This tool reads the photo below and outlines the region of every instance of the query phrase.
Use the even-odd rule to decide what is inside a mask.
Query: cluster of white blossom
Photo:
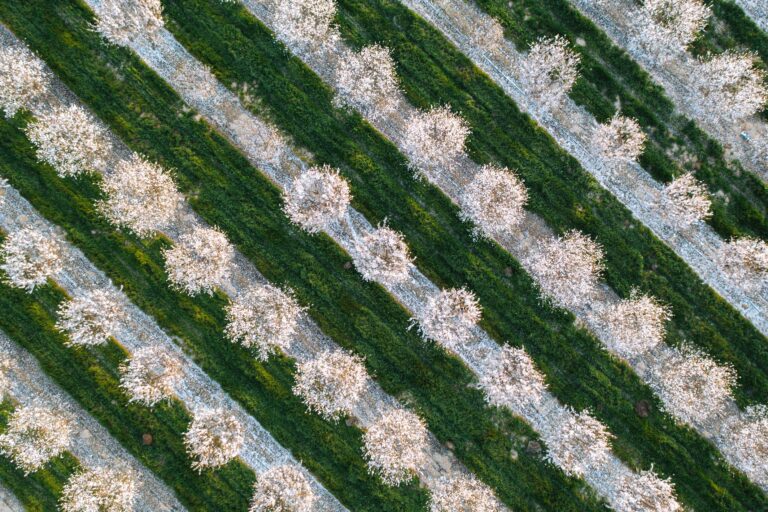
[[[522,181],[510,169],[490,165],[484,165],[465,189],[461,201],[462,210],[461,217],[476,224],[475,235],[480,236],[486,236],[490,237],[507,234],[521,222],[525,214],[524,208],[528,200],[528,193]]]
[[[685,51],[689,44],[693,42],[701,31],[705,28],[712,13],[711,8],[701,0],[644,0],[637,23],[640,38],[644,46],[656,55],[657,59],[667,59],[674,55]]]
[[[736,383],[736,372],[729,366],[717,363],[692,346],[685,344],[675,350],[675,356],[660,361],[649,383],[660,398],[667,412],[682,422],[694,424],[701,423],[712,417],[717,417],[724,409],[726,402],[732,398],[731,390]]]
[[[284,211],[291,221],[311,233],[315,233],[325,229],[334,222],[340,220],[346,214],[351,198],[349,186],[346,180],[340,175],[338,171],[327,165],[320,167],[313,167],[295,178],[291,186],[284,191]]]
[[[487,401],[490,405],[502,407],[506,406],[517,412],[521,411],[530,404],[539,403],[547,388],[543,374],[536,368],[533,361],[525,350],[508,345],[504,345],[500,356],[492,361],[487,369],[480,376],[480,386],[484,393]]]
[[[35,101],[42,96],[49,86],[50,76],[44,68],[43,62],[27,48],[19,46],[4,45],[0,49],[0,107],[5,113],[6,117],[13,117],[19,110],[27,108]]]
[[[580,55],[572,50],[568,42],[564,37],[558,35],[554,37],[540,37],[532,46],[521,67],[520,77],[529,92],[546,108],[557,105],[572,88],[579,76]]]
[[[246,347],[256,349],[256,359],[265,361],[278,349],[287,351],[297,331],[299,317],[303,309],[291,294],[269,284],[253,286],[232,300],[226,309],[227,321],[225,333],[229,340],[240,343]]]
[[[768,409],[765,405],[749,406],[726,430],[726,437],[730,450],[729,456],[735,460],[735,465],[750,478],[762,486],[768,485],[768,466],[766,462],[768,458]]]
[[[368,118],[380,119],[394,109],[399,92],[395,64],[388,49],[376,44],[365,47],[358,52],[349,52],[344,59],[340,59],[335,69],[335,83],[338,95],[337,102],[360,111],[362,115]]]
[[[38,286],[45,284],[48,278],[54,276],[63,269],[63,246],[56,234],[51,231],[32,228],[24,228],[9,234],[0,247],[0,258],[3,262],[0,267],[6,274],[8,282],[15,287],[24,289],[30,292]]]
[[[426,427],[423,421],[415,414],[402,409],[395,409],[388,412],[367,430],[364,435],[364,456],[371,474],[380,476],[385,485],[396,486],[412,479],[416,472],[425,462],[428,439]]]
[[[184,443],[188,453],[193,459],[192,468],[199,471],[210,468],[223,466],[238,455],[244,443],[244,428],[234,415],[224,409],[202,409],[195,412],[192,422],[184,435]]]
[[[698,89],[700,96],[697,107],[702,113],[716,119],[724,118],[733,122],[761,111],[768,102],[768,88],[765,71],[756,66],[757,55],[750,53],[738,53],[731,50],[715,56],[709,56],[701,61],[696,73],[692,74],[694,86]]]
[[[127,46],[136,38],[150,36],[158,30],[163,27],[162,10],[161,0],[135,0],[128,2],[121,0],[105,0],[101,5],[101,12],[96,24],[96,30],[109,41],[116,45]]]
[[[672,317],[670,308],[661,304],[651,296],[640,294],[637,290],[633,290],[629,298],[621,300],[608,306],[599,316],[599,321],[608,334],[606,342],[608,348],[625,358],[630,358],[651,350],[662,342],[666,333],[666,324]]]
[[[37,471],[50,460],[58,456],[69,448],[71,437],[71,420],[60,405],[46,401],[18,407],[10,416],[7,427],[4,433],[0,435],[0,452],[11,459],[26,474]]]
[[[544,243],[526,259],[528,269],[539,285],[545,297],[558,306],[570,309],[583,306],[593,295],[604,267],[602,247],[581,232],[573,230],[562,236]]]
[[[609,122],[599,125],[592,138],[592,144],[609,160],[624,162],[633,162],[637,160],[644,150],[647,137],[636,120],[622,116],[616,113]]]
[[[15,370],[16,368],[15,362],[9,352],[2,350],[0,353],[0,401],[7,399],[11,393],[13,385],[13,381],[11,378],[11,371]],[[5,347],[0,343],[0,349]]]
[[[177,244],[164,251],[168,278],[172,286],[191,295],[202,293],[213,294],[213,290],[229,277],[234,256],[234,250],[224,233],[217,228],[196,227],[190,232],[181,235]]]
[[[395,231],[385,225],[381,225],[377,228],[363,235],[355,241],[353,253],[353,261],[364,280],[377,282],[387,285],[397,284],[406,279],[412,266],[412,259],[407,245],[402,234]]]
[[[248,512],[312,512],[316,499],[311,486],[309,482],[300,469],[292,465],[282,465],[271,468],[259,476],[255,485],[254,495]]]
[[[659,478],[653,471],[641,471],[638,473],[634,473],[623,476],[618,485],[618,490],[612,498],[615,510],[630,512],[682,512],[683,510],[675,495],[673,484],[668,480]]]
[[[661,214],[669,224],[679,229],[687,229],[695,223],[707,219],[711,214],[711,204],[706,186],[694,178],[693,174],[686,173],[667,184],[662,193],[659,206]]]
[[[324,44],[335,38],[337,30],[331,25],[336,12],[336,5],[335,0],[276,0],[273,22],[278,39],[285,43],[293,52],[299,55],[304,55],[307,49]]]
[[[500,512],[502,509],[491,489],[471,475],[465,476],[461,476],[452,478],[442,477],[432,490],[429,507],[429,512]]]
[[[746,237],[733,239],[724,245],[718,255],[718,265],[731,279],[742,287],[751,290],[762,290],[768,280],[768,244],[760,239]]]
[[[58,310],[59,318],[56,325],[57,329],[67,334],[68,338],[67,346],[93,346],[107,343],[109,338],[115,336],[125,316],[122,302],[118,294],[109,289],[101,289],[88,292],[83,295],[61,303]]]
[[[465,142],[470,132],[469,126],[463,118],[452,112],[448,106],[435,107],[427,112],[420,112],[410,119],[403,136],[402,146],[405,154],[408,158],[410,167],[418,177],[425,177],[431,180],[440,174],[442,170],[451,168],[458,157],[463,154],[465,147]]]
[[[128,160],[122,160],[109,172],[104,176],[102,187],[108,197],[98,204],[98,210],[117,226],[129,229],[142,238],[151,236],[168,225],[176,216],[183,202],[183,197],[177,189],[172,177],[158,165],[149,162],[138,155],[134,155]]]
[[[350,414],[364,390],[368,379],[367,373],[361,357],[342,350],[329,350],[320,354],[314,359],[298,364],[293,391],[307,406],[309,410],[316,413],[329,420],[336,420],[346,414]]]
[[[61,512],[132,512],[137,489],[137,484],[134,474],[128,470],[117,468],[100,467],[84,471],[72,476],[63,488],[60,500]]]
[[[604,424],[593,418],[587,411],[572,412],[557,426],[548,445],[547,459],[562,469],[566,474],[582,477],[588,472],[605,465],[609,459],[611,436]]]
[[[69,106],[57,107],[49,112],[40,115],[25,129],[29,139],[36,147],[36,155],[40,160],[49,164],[63,177],[73,176],[86,172],[105,171],[107,167],[106,156],[109,152],[110,144],[105,131],[92,116],[80,106],[74,104]]]
[[[418,329],[423,338],[432,340],[449,350],[453,350],[470,338],[472,329],[479,321],[481,317],[481,308],[473,292],[463,289],[446,289],[428,298],[426,304],[417,314],[414,320],[418,323]]]
[[[120,366],[120,386],[130,397],[129,402],[136,402],[151,407],[162,401],[171,399],[184,375],[182,361],[168,350],[160,345],[150,345],[137,350],[127,362]]]

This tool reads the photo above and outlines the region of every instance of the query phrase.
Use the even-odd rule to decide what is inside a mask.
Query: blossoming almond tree
[[[578,66],[580,62],[580,56],[570,48],[568,41],[562,36],[558,35],[554,37],[541,37],[532,46],[521,67],[520,78],[530,92],[540,103],[545,108],[551,108],[559,103],[574,85],[579,75]]]
[[[522,411],[527,405],[539,403],[547,389],[543,374],[536,368],[532,359],[523,349],[513,347],[509,345],[504,345],[500,356],[491,362],[490,366],[480,375],[480,386],[484,393],[488,404],[495,406],[509,406],[515,411]]]
[[[409,166],[415,172],[417,177],[425,177],[431,180],[440,174],[443,169],[451,168],[458,157],[464,152],[466,139],[471,131],[465,120],[458,115],[453,113],[448,106],[434,108],[427,112],[420,112],[410,119],[403,135],[402,145],[404,152],[409,159]]]
[[[726,438],[733,449],[730,455],[736,459],[738,467],[746,473],[748,477],[763,486],[768,485],[768,466],[766,462],[768,458],[768,409],[765,405],[749,406],[741,415],[738,421],[734,421],[726,430]]]
[[[342,350],[324,351],[314,359],[297,365],[296,382],[293,389],[294,394],[300,397],[310,410],[329,420],[336,420],[343,415],[350,414],[352,409],[359,400],[368,380],[368,375],[361,357]]]
[[[711,8],[701,0],[644,0],[637,23],[638,33],[644,46],[655,55],[657,59],[667,60],[674,55],[684,52],[688,46],[706,26],[712,14]]]
[[[452,478],[442,477],[432,491],[429,508],[430,512],[501,512],[501,508],[492,491],[488,487],[471,475]]]
[[[300,469],[292,465],[282,465],[271,468],[259,476],[255,485],[254,495],[248,512],[312,512],[317,499],[310,484]]]
[[[413,264],[408,248],[403,236],[385,225],[381,225],[373,231],[364,234],[354,243],[353,259],[354,263],[364,280],[378,282],[388,285],[399,283],[406,279]]]
[[[418,330],[425,339],[432,340],[451,351],[468,340],[471,335],[471,330],[481,318],[481,308],[474,294],[466,289],[447,289],[429,298],[425,306],[419,311],[414,320],[418,323]]]
[[[19,110],[27,108],[35,101],[40,98],[49,86],[50,77],[44,68],[43,62],[28,49],[20,46],[4,45],[0,50],[0,107],[9,118],[14,116]]]
[[[61,405],[55,402],[38,402],[18,407],[10,416],[6,430],[0,437],[0,452],[7,456],[26,474],[37,471],[50,460],[56,457],[68,449],[71,439],[71,421]]]
[[[669,480],[661,479],[651,471],[641,471],[637,474],[625,475],[618,484],[618,491],[613,498],[616,510],[631,512],[682,512],[683,508],[677,500],[673,485]]]
[[[49,230],[44,230],[33,228],[23,228],[23,229],[10,233],[0,246],[0,258],[3,262],[0,267],[5,272],[10,285],[31,292],[37,287],[46,283],[48,278],[53,277],[63,269],[63,247],[56,234]]]
[[[134,38],[150,36],[163,26],[162,11],[162,5],[160,0],[136,0],[129,2],[117,0],[105,0],[102,4],[101,14],[96,23],[96,30],[109,41],[116,45],[127,46]]]
[[[661,304],[652,297],[640,294],[637,290],[633,290],[629,298],[621,300],[607,307],[599,316],[599,321],[607,333],[607,344],[608,348],[623,357],[630,358],[653,349],[662,342],[666,333],[665,325],[672,317],[670,308]]]
[[[193,459],[192,468],[199,471],[206,469],[223,466],[238,455],[244,443],[244,428],[234,415],[223,409],[202,409],[195,412],[193,419],[187,431],[184,435],[184,443],[188,453]]]
[[[245,347],[255,349],[257,360],[265,361],[278,350],[287,350],[297,332],[298,320],[303,310],[291,293],[268,284],[254,286],[232,300],[226,309],[227,321],[225,333],[229,340],[240,343]]]
[[[234,250],[224,233],[217,228],[196,227],[190,232],[181,235],[177,244],[164,251],[168,279],[173,287],[191,295],[195,295],[200,293],[213,294],[213,290],[229,277],[234,256]]]
[[[706,219],[711,216],[711,202],[705,185],[695,179],[691,173],[686,173],[669,183],[663,190],[658,207],[662,215],[667,222],[678,229],[687,229],[695,223]]]
[[[599,126],[593,135],[592,142],[601,154],[610,160],[618,162],[633,162],[637,160],[644,150],[647,137],[636,120],[622,116],[617,113],[611,120]]]
[[[340,59],[335,70],[335,85],[338,93],[337,98],[338,103],[360,111],[366,118],[380,118],[387,115],[395,106],[395,100],[399,93],[397,76],[395,70],[395,64],[391,56],[389,49],[376,44],[365,47],[358,52],[350,52],[344,59]]]
[[[395,409],[387,413],[368,429],[364,435],[364,457],[368,463],[369,473],[379,476],[386,485],[396,486],[411,480],[417,471],[425,462],[427,444],[428,440],[426,427],[422,420],[415,414],[402,409]]]
[[[114,291],[107,289],[90,291],[79,297],[60,303],[56,328],[68,335],[67,346],[93,346],[107,343],[108,339],[114,336],[125,317],[122,301]]]
[[[718,262],[721,269],[735,282],[745,288],[752,290],[761,290],[768,280],[768,244],[760,239],[746,237],[731,240],[725,244],[718,255]]]
[[[766,73],[756,66],[757,55],[750,53],[741,53],[727,51],[721,54],[703,59],[696,73],[692,75],[694,83],[700,94],[700,101],[696,104],[701,113],[717,120],[723,118],[733,122],[761,111],[768,102],[768,85],[766,85]]]
[[[336,4],[334,0],[276,0],[273,21],[278,39],[282,41],[294,52],[300,55],[304,55],[307,49],[327,42],[335,36],[336,32],[332,26],[332,22],[336,12]]]
[[[548,447],[547,459],[551,462],[564,470],[566,474],[582,477],[586,472],[604,465],[608,460],[612,436],[604,425],[595,419],[585,411],[577,413],[573,411],[564,420],[558,424]]]
[[[313,167],[296,178],[288,189],[284,193],[284,211],[291,221],[311,233],[316,233],[328,227],[332,223],[341,219],[346,213],[351,200],[351,196],[348,183],[336,170],[327,165],[319,167]]]
[[[120,366],[120,386],[130,397],[129,402],[136,402],[151,407],[164,400],[169,400],[174,394],[184,375],[182,361],[161,345],[151,345],[137,350],[128,361]]]
[[[122,160],[109,172],[103,177],[102,186],[107,195],[106,199],[98,203],[98,210],[117,226],[131,230],[140,237],[149,237],[170,224],[176,216],[183,202],[183,198],[169,173],[157,165],[149,162],[138,155],[134,155],[128,160]]]
[[[121,468],[101,467],[80,472],[72,476],[62,490],[60,505],[62,512],[131,512],[136,498],[137,483],[132,472]]]
[[[461,199],[462,210],[461,215],[464,219],[473,222],[476,226],[475,235],[492,237],[509,233],[523,220],[525,213],[524,207],[528,200],[527,190],[522,182],[513,172],[508,169],[489,164],[483,166],[466,188]]]

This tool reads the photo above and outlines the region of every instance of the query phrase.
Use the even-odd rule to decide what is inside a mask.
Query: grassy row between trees
[[[498,488],[501,496],[511,504],[558,500],[563,494],[546,492],[551,473],[524,475],[540,481],[524,488],[514,471],[524,462],[540,469],[538,459],[519,452],[516,461],[499,446],[516,446],[502,434],[499,438],[476,429],[476,421],[487,421],[478,392],[464,389],[471,379],[465,369],[406,331],[407,317],[380,288],[362,283],[352,270],[342,270],[348,258],[324,237],[308,237],[285,223],[274,189],[263,186],[263,178],[235,155],[224,157],[231,150],[217,144],[216,160],[209,159],[203,150],[217,137],[183,139],[202,128],[178,115],[182,108],[175,96],[170,110],[167,101],[143,103],[170,94],[151,72],[127,52],[92,42],[92,33],[77,27],[71,10],[60,8],[73,30],[58,25],[50,13],[43,22],[36,18],[33,2],[30,10],[22,6],[2,10],[3,19],[23,35],[56,72],[132,146],[176,170],[183,189],[194,192],[193,206],[210,222],[222,225],[242,251],[273,281],[292,285],[317,322],[338,341],[365,354],[372,369],[386,390],[416,405],[440,439],[453,442],[458,455],[474,471]],[[486,275],[490,280],[485,286],[498,291],[506,302],[491,313],[497,339],[524,340],[542,366],[558,396],[578,407],[592,406],[618,436],[616,452],[631,464],[648,468],[653,462],[660,473],[674,474],[684,500],[711,509],[744,509],[765,498],[756,488],[721,465],[713,448],[689,431],[677,427],[659,413],[639,420],[632,409],[635,400],[652,396],[623,365],[619,365],[598,350],[593,339],[573,327],[569,318],[541,307],[528,279],[516,264],[497,247],[481,243],[483,250],[498,251],[500,259]],[[489,265],[464,247],[459,253],[444,255],[470,263],[463,272],[474,273]],[[236,16],[251,30],[262,30],[265,44],[282,53],[259,24],[240,11]],[[434,202],[424,206],[452,209],[446,199],[432,191]],[[140,77],[140,88],[128,93],[132,76]],[[498,460],[505,473],[488,471]],[[332,265],[317,267],[315,261],[334,261]],[[439,257],[435,245],[425,257]],[[517,424],[508,419],[498,431]],[[491,456],[476,458],[475,448]],[[66,49],[76,40],[78,53]],[[432,230],[438,223],[424,215]],[[495,318],[497,314],[518,315],[511,318]],[[456,223],[454,214],[441,222]],[[465,435],[482,434],[473,442]],[[121,79],[116,81],[114,69],[118,69]],[[709,461],[695,466],[691,460]],[[231,168],[229,157],[239,164]],[[245,54],[247,46],[237,46]]]
[[[3,8],[2,20],[22,32],[49,63],[133,148],[175,170],[178,180],[195,207],[209,222],[222,226],[236,244],[273,282],[290,285],[318,323],[341,344],[366,356],[369,368],[386,390],[421,412],[438,438],[453,445],[456,454],[472,471],[496,488],[499,495],[515,509],[599,510],[603,507],[578,481],[567,479],[555,468],[543,462],[541,453],[526,453],[527,441],[537,437],[526,425],[506,412],[486,409],[480,391],[470,388],[472,377],[468,370],[437,348],[423,344],[414,331],[408,331],[409,316],[379,287],[362,282],[354,270],[345,267],[350,258],[326,237],[312,237],[291,226],[280,211],[279,193],[237,152],[190,114],[182,114],[182,102],[129,52],[103,45],[88,27],[86,11],[76,4],[60,5],[43,19],[37,19],[40,6]],[[371,480],[361,465],[359,431],[349,426],[325,424],[313,416],[302,417],[305,408],[289,393],[290,371],[283,359],[259,366],[247,352],[223,339],[223,297],[194,299],[169,291],[162,267],[161,240],[142,242],[114,231],[92,209],[98,190],[90,180],[60,180],[50,168],[38,164],[19,128],[23,120],[2,124],[0,171],[45,217],[65,229],[70,239],[141,307],[177,338],[198,364],[316,474],[321,482],[354,510],[422,510],[426,496],[413,486],[389,490]]]
[[[66,452],[48,463],[44,468],[27,476],[4,455],[0,455],[0,483],[16,497],[25,509],[30,512],[44,512],[56,510],[59,496],[69,477],[79,469],[79,462],[70,453]],[[6,398],[0,405],[0,433],[5,432],[10,416],[15,408],[14,403]]]

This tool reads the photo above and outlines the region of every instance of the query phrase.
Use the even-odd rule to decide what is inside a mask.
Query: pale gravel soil
[[[609,2],[600,2],[596,0],[569,0],[579,11],[601,28],[616,45],[622,48],[646,70],[656,82],[664,88],[682,114],[697,121],[702,128],[722,144],[728,155],[739,160],[744,167],[755,173],[764,181],[768,181],[768,166],[757,162],[754,141],[763,140],[768,136],[768,125],[756,116],[752,116],[733,123],[719,119],[714,119],[698,108],[700,104],[699,95],[692,87],[692,78],[697,72],[698,61],[688,53],[676,54],[664,63],[655,58],[645,49],[633,33],[636,17],[632,14],[638,9],[633,0],[613,0]],[[743,138],[742,133],[746,134],[750,140]]]
[[[302,168],[301,160],[286,146],[280,166],[263,158],[253,140],[261,140],[270,128],[243,108],[236,97],[225,88],[172,37],[164,28],[152,37],[152,41],[134,39],[130,46],[193,107],[210,123],[222,132],[248,156],[250,160],[283,189]],[[544,441],[551,446],[555,441],[555,428],[562,418],[572,413],[547,392],[540,406],[533,405],[513,412],[521,415],[541,434]],[[387,287],[399,302],[410,311],[415,313],[425,305],[428,298],[437,294],[440,290],[417,270],[413,269],[408,280],[403,284]],[[477,375],[485,372],[489,362],[498,359],[502,348],[480,329],[476,327],[472,339],[458,354]],[[603,496],[610,501],[622,476],[633,472],[611,453],[608,463],[589,472],[585,479]],[[359,213],[351,208],[346,220],[327,231],[347,252],[351,252],[354,239],[375,228]],[[262,3],[246,1],[246,6],[271,27],[270,19]],[[215,84],[215,94],[201,94],[195,83]],[[177,80],[175,71],[184,68],[195,75],[195,79]],[[317,63],[326,61],[324,55],[315,55],[309,64],[317,70]],[[88,0],[88,4],[99,14],[102,0]],[[395,111],[413,113],[413,108],[401,100],[401,108]],[[420,475],[429,488],[433,480],[421,471]],[[330,70],[326,69],[319,74],[327,80]],[[401,127],[405,117],[398,121]]]
[[[250,427],[245,447],[240,456],[259,474],[273,466],[290,461],[290,454],[280,447],[259,424],[242,410],[209,378],[187,358],[184,389],[179,391],[179,396],[191,410],[200,405],[211,406],[224,403],[236,410],[239,419]],[[430,489],[442,477],[456,477],[469,472],[430,432],[427,462],[419,471],[419,477]],[[350,421],[362,428],[367,428],[389,411],[403,406],[370,379],[366,389],[352,412]],[[311,360],[323,351],[340,348],[309,318],[302,314],[298,333],[286,354],[300,362]],[[164,338],[170,348],[179,355],[184,355],[149,317],[131,305],[131,318],[116,337],[131,353],[155,337]],[[236,253],[230,279],[220,286],[229,297],[235,298],[256,283],[263,284],[268,282],[242,254]],[[173,225],[162,232],[176,243],[180,235],[206,225],[186,203]],[[40,114],[60,104],[80,103],[58,80],[54,80],[51,94],[33,108],[33,113]],[[69,248],[70,252],[77,255],[78,269],[92,276],[96,285],[88,283],[84,287],[114,286],[76,249]],[[33,218],[38,222],[47,224],[15,190],[9,187],[6,200],[22,209],[23,223]],[[129,158],[130,150],[110,133],[111,142],[116,151],[110,155],[108,168],[112,168],[117,160]],[[327,491],[319,489],[320,483],[314,482],[317,491],[324,495],[324,502],[319,510],[344,510]],[[9,44],[13,37],[4,26],[0,34],[0,44]],[[7,230],[18,229],[18,225],[4,226],[0,209],[0,227]],[[239,115],[242,108],[238,103],[232,115]],[[241,129],[250,130],[249,123],[242,123]],[[222,344],[228,342],[222,334]],[[301,162],[295,157],[296,164]]]
[[[524,262],[542,246],[556,236],[541,218],[527,212],[517,233],[496,237],[496,241],[520,261]],[[723,436],[726,429],[743,421],[735,402],[731,399],[721,411],[713,411],[712,420],[706,424],[694,425],[700,434],[713,442],[731,463],[736,462],[730,445]],[[411,273],[411,279],[400,286],[387,287],[393,295],[412,312],[418,311],[425,304],[426,298],[439,292],[437,287],[415,269]],[[441,174],[434,183],[458,205],[464,189],[480,167],[464,155],[453,168]],[[402,139],[407,121],[418,112],[401,94],[396,100],[396,105],[383,120],[367,119],[372,124],[397,145],[402,148]],[[485,370],[485,365],[499,356],[500,347],[481,330],[477,328],[474,340],[459,355],[478,375]],[[615,292],[604,285],[586,308],[572,311],[600,340],[606,340],[607,336],[594,320],[594,314],[619,300]],[[310,50],[308,54],[300,57],[327,83],[333,85],[333,62],[347,50],[340,41],[335,48]],[[592,472],[585,479],[610,500],[615,490],[616,474],[627,469],[615,457],[606,472]],[[667,357],[676,357],[668,346],[658,348],[660,354],[648,353],[629,363],[647,383],[659,368],[656,357],[662,353]],[[540,415],[533,411],[525,411],[519,413],[533,424],[546,441],[551,439],[552,416],[548,414]],[[268,26],[273,29],[269,0],[242,0],[248,9]],[[345,234],[347,226],[339,226],[330,233],[349,253],[351,248],[348,241],[351,237]],[[768,482],[757,482],[764,487],[768,487]],[[551,403],[556,403],[555,398],[550,396]]]
[[[764,0],[734,0],[735,3],[743,9],[748,16],[752,18],[755,23],[764,31],[768,32],[768,3]]]
[[[33,356],[14,342],[4,333],[0,331],[0,353],[9,355],[14,363],[9,371],[12,386],[9,392],[11,399],[21,405],[28,405],[37,400],[50,401],[62,405],[73,422],[73,435],[68,452],[75,456],[84,468],[91,469],[102,467],[120,467],[128,469],[135,474],[137,481],[136,501],[133,510],[137,512],[181,511],[185,508],[180,504],[171,490],[145,467],[136,460],[118,443],[112,438],[108,432],[45,374]],[[0,507],[5,502],[15,505],[6,493],[0,492]],[[18,508],[9,508],[8,510],[23,510],[18,503]]]
[[[591,143],[591,137],[598,125],[594,117],[568,97],[553,112],[539,107],[533,96],[527,93],[516,72],[524,58],[508,40],[498,52],[489,52],[472,41],[467,33],[462,31],[462,26],[479,25],[490,19],[488,15],[463,0],[401,0],[404,4],[429,21],[502,88],[522,110],[530,115],[604,187],[614,195],[647,227],[691,267],[699,277],[746,317],[763,334],[768,336],[768,289],[750,290],[729,278],[718,265],[717,258],[725,242],[707,223],[699,222],[684,230],[678,229],[666,222],[663,216],[663,206],[659,206],[663,185],[656,181],[637,163],[611,164]]]
[[[19,501],[14,494],[0,483],[0,511],[7,512],[24,512],[24,507]]]

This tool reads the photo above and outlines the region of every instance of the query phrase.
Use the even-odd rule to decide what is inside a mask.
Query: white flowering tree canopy
[[[766,73],[756,66],[758,56],[753,53],[743,53],[727,51],[715,56],[709,56],[701,61],[699,68],[692,76],[700,95],[698,106],[702,113],[734,121],[755,114],[764,109],[768,100],[768,86],[766,82]]]
[[[723,246],[718,256],[718,262],[720,266],[730,278],[744,288],[752,290],[761,290],[768,281],[768,244],[760,239],[745,237],[731,240]]]
[[[273,21],[278,39],[282,41],[293,51],[302,55],[307,49],[324,44],[335,34],[332,22],[336,12],[336,0],[278,0],[276,4],[276,8]]]
[[[553,37],[540,37],[532,46],[521,67],[521,79],[528,89],[545,108],[556,105],[572,88],[579,76],[580,55],[571,49],[569,43],[563,36],[558,35]]]
[[[593,136],[592,141],[595,147],[603,156],[612,161],[635,162],[643,152],[646,143],[647,137],[636,120],[621,115],[617,113],[606,123],[599,125]]]
[[[659,57],[664,58],[677,53],[684,52],[690,43],[694,41],[700,32],[704,30],[712,13],[711,8],[701,0],[644,0],[637,25],[642,39],[645,46]]]
[[[52,231],[33,228],[23,228],[23,229],[10,233],[0,246],[1,269],[6,273],[7,280],[12,286],[24,289],[30,292],[37,287],[45,284],[48,278],[53,277],[63,269],[63,247],[56,234]]]
[[[167,275],[172,287],[194,296],[200,293],[213,294],[213,290],[229,277],[234,256],[234,250],[224,233],[217,228],[196,227],[190,232],[181,235],[177,244],[164,251]]]
[[[161,0],[135,0],[128,2],[117,0],[106,0],[101,5],[102,9],[96,25],[96,30],[111,43],[122,46],[127,46],[136,38],[150,36],[158,30],[163,27],[162,10]]]
[[[170,400],[184,376],[182,361],[168,350],[160,345],[150,345],[139,349],[131,356],[129,360],[120,366],[120,387],[129,395],[129,402],[136,402],[151,407],[162,401]]]
[[[717,363],[689,344],[684,344],[675,350],[678,357],[672,357],[660,362],[659,369],[655,371],[650,381],[650,385],[659,396],[667,412],[683,423],[699,424],[712,417],[717,417],[724,409],[725,405],[732,397],[732,389],[736,383],[736,371],[729,366]]]
[[[700,182],[690,173],[685,173],[668,184],[663,190],[659,207],[662,214],[669,224],[679,229],[686,229],[698,222],[711,217],[711,204],[706,186]]]
[[[92,346],[106,344],[110,337],[114,337],[125,316],[122,301],[115,291],[108,289],[100,289],[88,292],[83,295],[61,303],[58,310],[58,318],[56,328],[68,335],[67,346]]]
[[[1,349],[5,349],[4,345],[0,343],[0,401],[4,400],[9,397],[12,390],[13,382],[11,378],[11,373],[16,367],[15,362],[10,353]]]
[[[423,465],[425,461],[428,438],[426,427],[423,421],[415,414],[402,409],[393,409],[382,417],[365,432],[363,452],[371,474],[379,476],[386,485],[396,486],[411,480],[419,468]]]
[[[557,427],[548,445],[547,459],[559,467],[567,474],[581,477],[588,472],[604,465],[608,461],[612,436],[604,425],[585,411],[578,412],[572,411]]]
[[[583,306],[592,296],[596,288],[604,267],[603,260],[603,252],[601,246],[579,231],[573,230],[562,236],[544,243],[541,247],[526,259],[528,269],[536,280],[545,297],[557,306],[567,308],[577,308]]]
[[[354,241],[353,259],[354,263],[364,280],[378,282],[386,285],[397,284],[406,279],[413,264],[404,236],[385,225],[381,225],[374,230],[366,233]]]
[[[419,112],[409,120],[403,137],[402,145],[404,152],[409,159],[409,166],[420,177],[425,177],[431,180],[438,176],[443,169],[451,168],[458,157],[464,153],[466,139],[470,133],[469,125],[463,118],[452,112],[448,106],[435,107],[427,112]]]
[[[491,489],[471,475],[452,478],[442,477],[437,483],[431,494],[429,508],[429,512],[499,512],[503,510]]]
[[[42,467],[50,460],[58,456],[69,448],[71,437],[71,421],[60,405],[40,402],[22,406],[13,411],[9,419],[6,431],[0,435],[0,452],[10,458],[26,475],[36,471]]]
[[[121,161],[103,177],[102,186],[108,197],[98,204],[99,211],[111,222],[119,227],[128,229],[140,237],[149,237],[170,224],[177,214],[183,202],[183,197],[177,188],[170,174],[158,165],[147,161],[135,153],[130,159]]]
[[[284,194],[284,211],[290,220],[310,233],[315,233],[325,229],[333,223],[343,218],[347,211],[351,198],[349,185],[337,170],[327,165],[319,167],[312,167],[296,178]]]
[[[312,512],[317,499],[308,480],[298,467],[291,465],[282,465],[271,468],[259,476],[255,485],[254,495],[248,512]]]
[[[287,350],[297,332],[298,320],[303,310],[290,291],[284,291],[274,286],[266,284],[254,286],[232,299],[226,309],[227,324],[225,328],[225,334],[230,341],[240,343],[245,347],[255,349],[257,360],[265,361],[278,350]]]
[[[741,413],[741,417],[730,425],[727,431],[727,438],[732,449],[729,454],[736,466],[740,468],[749,478],[762,486],[768,485],[768,467],[765,462],[768,458],[768,409],[765,405],[749,406]]]
[[[629,298],[621,300],[608,306],[600,316],[600,320],[607,333],[607,344],[609,349],[626,358],[630,358],[653,349],[662,342],[666,333],[666,324],[672,317],[670,308],[661,304],[651,296],[640,294],[637,290],[633,290]]]
[[[364,390],[368,379],[368,375],[361,357],[342,350],[330,350],[322,353],[314,359],[301,363],[297,366],[296,379],[293,392],[302,399],[310,411],[314,412],[329,420],[336,420],[346,414],[350,414]]]
[[[187,431],[184,435],[184,443],[188,453],[193,460],[192,468],[199,471],[206,469],[223,466],[238,455],[244,443],[244,428],[241,422],[231,413],[224,409],[201,409],[195,413],[192,421]]]
[[[20,46],[12,46],[5,44],[0,50],[0,107],[8,118],[14,116],[19,110],[28,108],[31,104],[42,96],[49,87],[50,77],[41,60],[27,48]]]
[[[72,476],[62,490],[60,505],[62,512],[132,512],[136,496],[137,486],[134,474],[129,470],[118,468],[101,467],[80,472]]]
[[[335,84],[337,91],[337,102],[350,107],[361,112],[365,117],[380,118],[390,112],[395,106],[395,102],[399,94],[398,81],[396,74],[395,65],[388,48],[375,44],[363,48],[358,52],[347,53],[346,58],[340,59],[335,70]]]
[[[26,129],[27,135],[36,148],[36,155],[42,161],[51,165],[61,177],[74,176],[85,172],[102,171],[106,170],[107,164],[106,155],[111,147],[105,130],[92,115],[78,105],[58,107],[49,112],[39,115]]]
[[[510,233],[522,221],[525,214],[524,208],[528,200],[528,193],[523,183],[510,169],[489,165],[484,165],[465,189],[461,202],[462,210],[461,217],[476,224],[475,235],[491,237]]]
[[[418,324],[419,331],[424,339],[432,340],[449,350],[453,350],[470,339],[472,329],[479,321],[481,317],[481,308],[474,293],[464,288],[460,289],[446,289],[428,298],[426,304],[418,313],[415,320]]]
[[[504,345],[500,357],[492,361],[488,369],[480,375],[480,385],[484,392],[487,401],[490,405],[502,407],[507,406],[516,411],[522,411],[527,405],[539,403],[547,389],[543,374],[536,368],[534,362],[525,350],[508,345]]]
[[[637,473],[633,473],[623,476],[618,486],[618,490],[613,498],[615,509],[628,512],[682,512],[683,508],[677,500],[672,482],[666,479],[661,479],[651,471],[641,471]]]

